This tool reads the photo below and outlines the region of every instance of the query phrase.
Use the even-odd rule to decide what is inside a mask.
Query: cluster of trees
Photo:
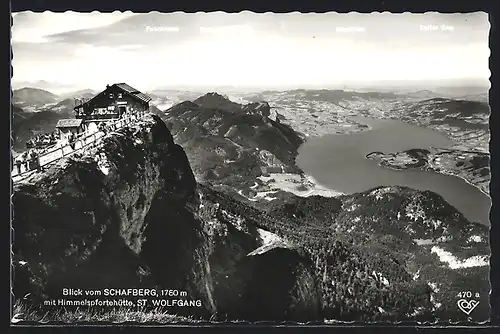
[[[335,233],[330,226],[334,219],[321,219],[319,214],[315,219],[314,210],[324,211],[329,209],[333,218],[341,205],[337,199],[329,199],[321,197],[306,199],[299,198],[296,202],[274,207],[269,213],[243,204],[223,194],[204,187],[204,196],[209,196],[211,201],[217,202],[225,209],[239,214],[255,225],[278,235],[299,246],[304,253],[313,261],[316,279],[321,288],[323,317],[327,319],[356,320],[366,321],[415,319],[415,310],[420,309],[428,312],[431,308],[429,287],[425,284],[414,282],[398,259],[389,249],[382,254],[374,249],[369,242],[372,237],[367,233]],[[309,213],[306,219],[305,212]]]
[[[265,208],[253,207],[242,203],[225,194],[206,188],[204,193],[211,201],[220,203],[220,207],[244,217],[250,223],[280,236],[298,246],[305,255],[312,260],[316,279],[321,289],[323,318],[328,319],[367,321],[431,321],[453,317],[457,320],[462,315],[456,308],[456,294],[465,287],[475,286],[482,296],[488,296],[488,274],[483,275],[474,270],[452,270],[441,266],[439,259],[428,250],[416,245],[403,231],[406,225],[416,229],[416,239],[433,229],[425,223],[429,218],[442,220],[442,225],[430,236],[439,238],[445,226],[459,246],[472,235],[487,235],[487,228],[467,221],[455,210],[435,194],[417,192],[405,188],[397,189],[397,193],[388,193],[376,201],[369,192],[337,198],[311,197],[307,198],[293,197],[280,197]],[[388,219],[409,205],[417,205],[430,217],[413,223],[403,219]],[[453,242],[441,244],[446,249],[452,250],[454,254],[473,256],[477,253],[468,254]],[[433,291],[428,282],[441,283],[440,292]],[[474,246],[487,254],[488,243]],[[359,222],[352,219],[361,215],[365,216]],[[349,232],[345,229],[355,225],[356,229]],[[413,276],[418,268],[419,275]],[[445,281],[454,283],[441,284]]]
[[[390,320],[412,318],[411,314],[418,308],[430,311],[429,292],[427,285],[413,282],[400,263],[392,257],[390,253],[381,258],[379,254],[370,253],[363,245],[354,245],[335,236],[320,238],[303,234],[299,237],[288,236],[295,242],[300,244],[314,261],[316,278],[321,287],[323,306],[323,317],[327,319],[358,320],[372,321],[377,320]]]

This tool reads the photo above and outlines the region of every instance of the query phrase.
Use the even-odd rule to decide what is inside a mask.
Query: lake
[[[475,187],[460,178],[428,171],[414,170],[393,170],[379,166],[377,161],[366,159],[366,155],[374,151],[381,151],[385,153],[401,151],[414,148],[448,147],[453,143],[448,137],[434,130],[416,126],[395,120],[385,120],[356,117],[354,119],[371,127],[371,129],[364,132],[344,135],[328,135],[320,137],[311,137],[301,147],[296,161],[299,167],[307,174],[315,178],[320,184],[329,188],[349,194],[364,191],[379,186],[396,185],[422,190],[430,190],[442,196],[447,202],[455,207],[469,220],[489,225],[489,212],[491,205],[491,199]]]

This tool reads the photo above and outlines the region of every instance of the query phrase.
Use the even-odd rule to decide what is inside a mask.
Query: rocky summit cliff
[[[235,319],[282,319],[305,320],[318,318],[320,301],[311,261],[293,247],[283,242],[277,242],[273,234],[259,229],[252,219],[233,209],[224,207],[210,189],[197,185],[183,148],[175,143],[165,124],[155,115],[146,120],[108,136],[95,148],[85,153],[64,159],[48,169],[14,185],[12,200],[13,212],[14,294],[16,298],[32,305],[43,305],[43,300],[61,297],[62,289],[147,288],[175,289],[187,292],[187,299],[201,301],[202,307],[169,309],[174,313],[207,317],[216,314]],[[50,311],[50,307],[41,307],[42,311]]]

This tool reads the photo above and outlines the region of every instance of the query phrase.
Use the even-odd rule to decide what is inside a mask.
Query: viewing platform
[[[46,167],[57,162],[62,159],[72,155],[77,152],[82,152],[92,147],[95,147],[108,132],[114,132],[131,124],[133,124],[145,117],[149,113],[145,113],[140,116],[133,114],[117,119],[109,119],[104,124],[108,130],[98,129],[88,129],[76,136],[74,141],[70,141],[66,138],[61,139],[54,145],[41,149],[32,149],[19,154],[13,162],[13,168],[11,172],[12,181],[15,183],[27,178],[36,172],[41,171]],[[23,153],[27,159],[21,160]]]

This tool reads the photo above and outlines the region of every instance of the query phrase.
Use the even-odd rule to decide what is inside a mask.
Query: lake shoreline
[[[489,213],[491,209],[491,198],[487,191],[489,173],[484,164],[485,157],[481,155],[474,159],[474,152],[450,149],[454,143],[448,136],[436,130],[395,120],[375,119],[373,123],[368,119],[355,116],[356,123],[365,123],[369,127],[356,127],[356,131],[347,131],[343,134],[335,133],[317,136],[308,136],[299,149],[299,154],[296,159],[297,166],[307,174],[313,176],[318,185],[346,194],[358,193],[379,186],[402,186],[420,190],[428,190],[438,194],[464,214],[470,220],[486,225],[491,224]],[[372,153],[387,154],[382,152],[401,152],[407,150],[422,152],[429,161],[429,166],[407,157],[402,161],[412,166],[400,166],[394,168],[393,164],[376,163],[367,157]],[[468,173],[470,177],[461,177],[461,173]],[[410,147],[422,147],[425,149],[414,149]],[[394,153],[387,153],[388,157]],[[403,173],[392,174],[399,171]]]
[[[430,150],[422,149],[414,149],[398,152],[385,153],[377,151],[366,154],[365,158],[369,160],[373,160],[378,162],[378,166],[396,171],[413,170],[419,170],[431,172],[443,175],[456,177],[464,181],[468,184],[476,188],[491,199],[491,197],[484,187],[471,181],[468,177],[460,174],[460,170],[456,172],[453,172],[444,167],[440,166],[438,170],[429,163],[437,158],[435,156],[431,158],[429,156],[440,154],[432,151],[435,150],[441,150],[441,148],[431,148]],[[411,156],[411,151],[415,152],[426,151],[426,154],[419,156]],[[473,154],[476,152],[469,152],[467,151],[462,154]],[[455,153],[451,151],[445,151],[449,153]],[[410,162],[408,158],[414,158]],[[457,163],[461,161],[455,160],[453,161]],[[465,170],[462,174],[466,174]]]
[[[380,167],[396,171],[403,171],[411,169],[426,171],[431,172],[438,174],[455,177],[460,179],[467,183],[468,184],[474,187],[487,196],[491,199],[491,196],[479,187],[466,179],[464,177],[457,175],[444,171],[436,171],[431,168],[414,167],[410,167],[406,168],[392,166],[385,164],[381,160],[378,164]],[[371,154],[370,152],[367,156]],[[369,158],[367,157],[367,159],[371,159]]]
[[[417,169],[447,176],[451,176],[456,177],[464,181],[477,189],[491,200],[491,195],[483,189],[478,185],[465,178],[465,177],[451,172],[446,170],[442,170],[438,171],[431,167],[426,164],[425,166],[405,167],[395,167],[380,161],[379,164],[380,167],[398,171],[410,169]],[[360,131],[354,133],[359,133],[366,132],[374,130],[374,126],[368,122],[360,122],[363,120],[367,120],[369,119],[377,121],[383,121],[386,119],[380,119],[361,116],[353,116],[350,118],[361,124],[365,127],[359,127]],[[445,136],[450,140],[453,141],[447,134],[432,128],[400,121],[405,124],[418,127],[424,129],[430,130]],[[305,136],[304,142],[301,146],[305,144],[309,140],[313,138],[319,138],[328,136],[333,135],[347,135],[352,133],[341,134],[333,132],[329,134],[325,134],[318,136]],[[366,153],[365,158],[370,160],[369,155],[376,152],[371,152],[367,154]],[[467,151],[470,153],[475,153],[477,152],[471,151]],[[424,148],[413,148],[417,150]],[[400,152],[395,153],[391,152],[392,154],[396,154]]]

